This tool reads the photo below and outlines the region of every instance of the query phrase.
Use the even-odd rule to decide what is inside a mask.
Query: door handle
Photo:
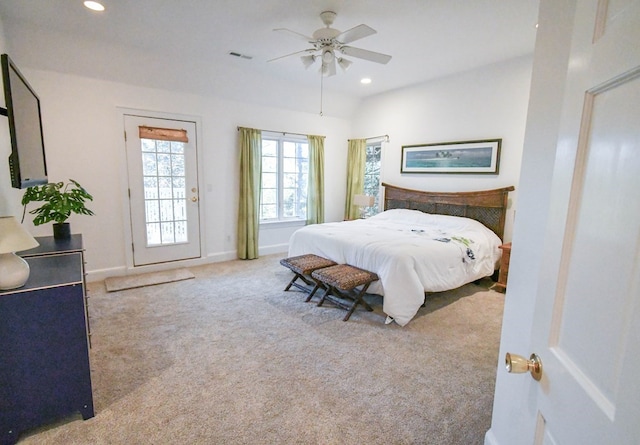
[[[523,373],[530,372],[533,379],[537,381],[541,380],[543,367],[541,359],[534,352],[527,361],[526,358],[516,354],[506,353],[505,360],[505,364],[506,368],[509,373]]]
[[[193,196],[192,198],[191,196],[191,201],[193,202],[197,202],[198,200],[199,199],[195,196]]]

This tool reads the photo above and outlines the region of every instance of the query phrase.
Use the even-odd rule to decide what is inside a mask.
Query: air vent
[[[249,60],[250,60],[254,57],[248,55],[242,54],[234,51],[230,51],[228,54],[232,56],[241,58]]]

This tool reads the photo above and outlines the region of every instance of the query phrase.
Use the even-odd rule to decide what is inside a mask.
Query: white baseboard
[[[121,266],[112,268],[92,270],[87,271],[87,282],[101,281],[108,277],[132,275],[144,273],[155,272],[185,267],[190,267],[199,266],[211,263],[234,260],[237,256],[235,251],[217,254],[199,258],[148,265],[143,266],[131,267]]]
[[[284,244],[274,245],[262,247],[259,248],[259,254],[262,255],[266,255],[282,253],[288,253],[288,249],[289,247],[288,242]]]
[[[127,269],[124,265],[120,267],[110,268],[105,269],[87,270],[86,273],[86,280],[89,282],[95,282],[104,280],[106,278],[116,276],[123,276],[127,275]]]
[[[132,275],[136,274],[160,271],[185,267],[191,267],[220,262],[229,261],[237,259],[237,253],[236,250],[211,254],[209,254],[205,257],[180,261],[176,261],[150,265],[134,267],[121,266],[112,268],[88,270],[86,276],[88,282],[92,282],[101,281],[108,277]],[[281,244],[269,246],[259,247],[259,255],[268,255],[288,252],[288,244]]]

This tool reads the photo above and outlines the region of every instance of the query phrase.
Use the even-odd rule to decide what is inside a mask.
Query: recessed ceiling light
[[[360,82],[363,84],[369,84],[373,81],[369,78],[362,78]]]
[[[104,11],[105,7],[100,3],[95,1],[84,1],[84,6],[92,10],[97,11]]]

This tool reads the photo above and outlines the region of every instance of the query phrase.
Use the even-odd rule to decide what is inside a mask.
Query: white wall
[[[73,215],[70,220],[73,233],[84,233],[89,279],[125,273],[126,257],[125,245],[126,173],[123,128],[118,109],[122,107],[201,117],[203,138],[198,148],[202,155],[201,204],[204,214],[205,255],[211,260],[235,259],[238,176],[237,126],[301,133],[326,135],[325,158],[334,171],[341,172],[341,180],[326,181],[326,220],[342,219],[346,163],[345,149],[350,133],[350,124],[347,120],[229,101],[213,98],[146,88],[46,71],[20,69],[39,95],[42,103],[44,134],[50,181],[76,179],[94,195],[94,201],[90,207],[97,214],[92,217]],[[284,251],[292,228],[268,231],[260,240],[261,252]],[[27,228],[35,235],[51,235],[50,224]]]
[[[504,239],[510,241],[517,194],[532,65],[532,57],[522,57],[404,89],[373,97],[363,103],[356,114],[353,125],[353,137],[365,137],[388,134],[391,140],[383,149],[383,182],[407,188],[434,191],[466,191],[498,188],[513,185],[517,190],[509,195],[513,203],[508,213]],[[401,146],[415,144],[488,139],[502,138],[502,145],[499,175],[400,174]]]

